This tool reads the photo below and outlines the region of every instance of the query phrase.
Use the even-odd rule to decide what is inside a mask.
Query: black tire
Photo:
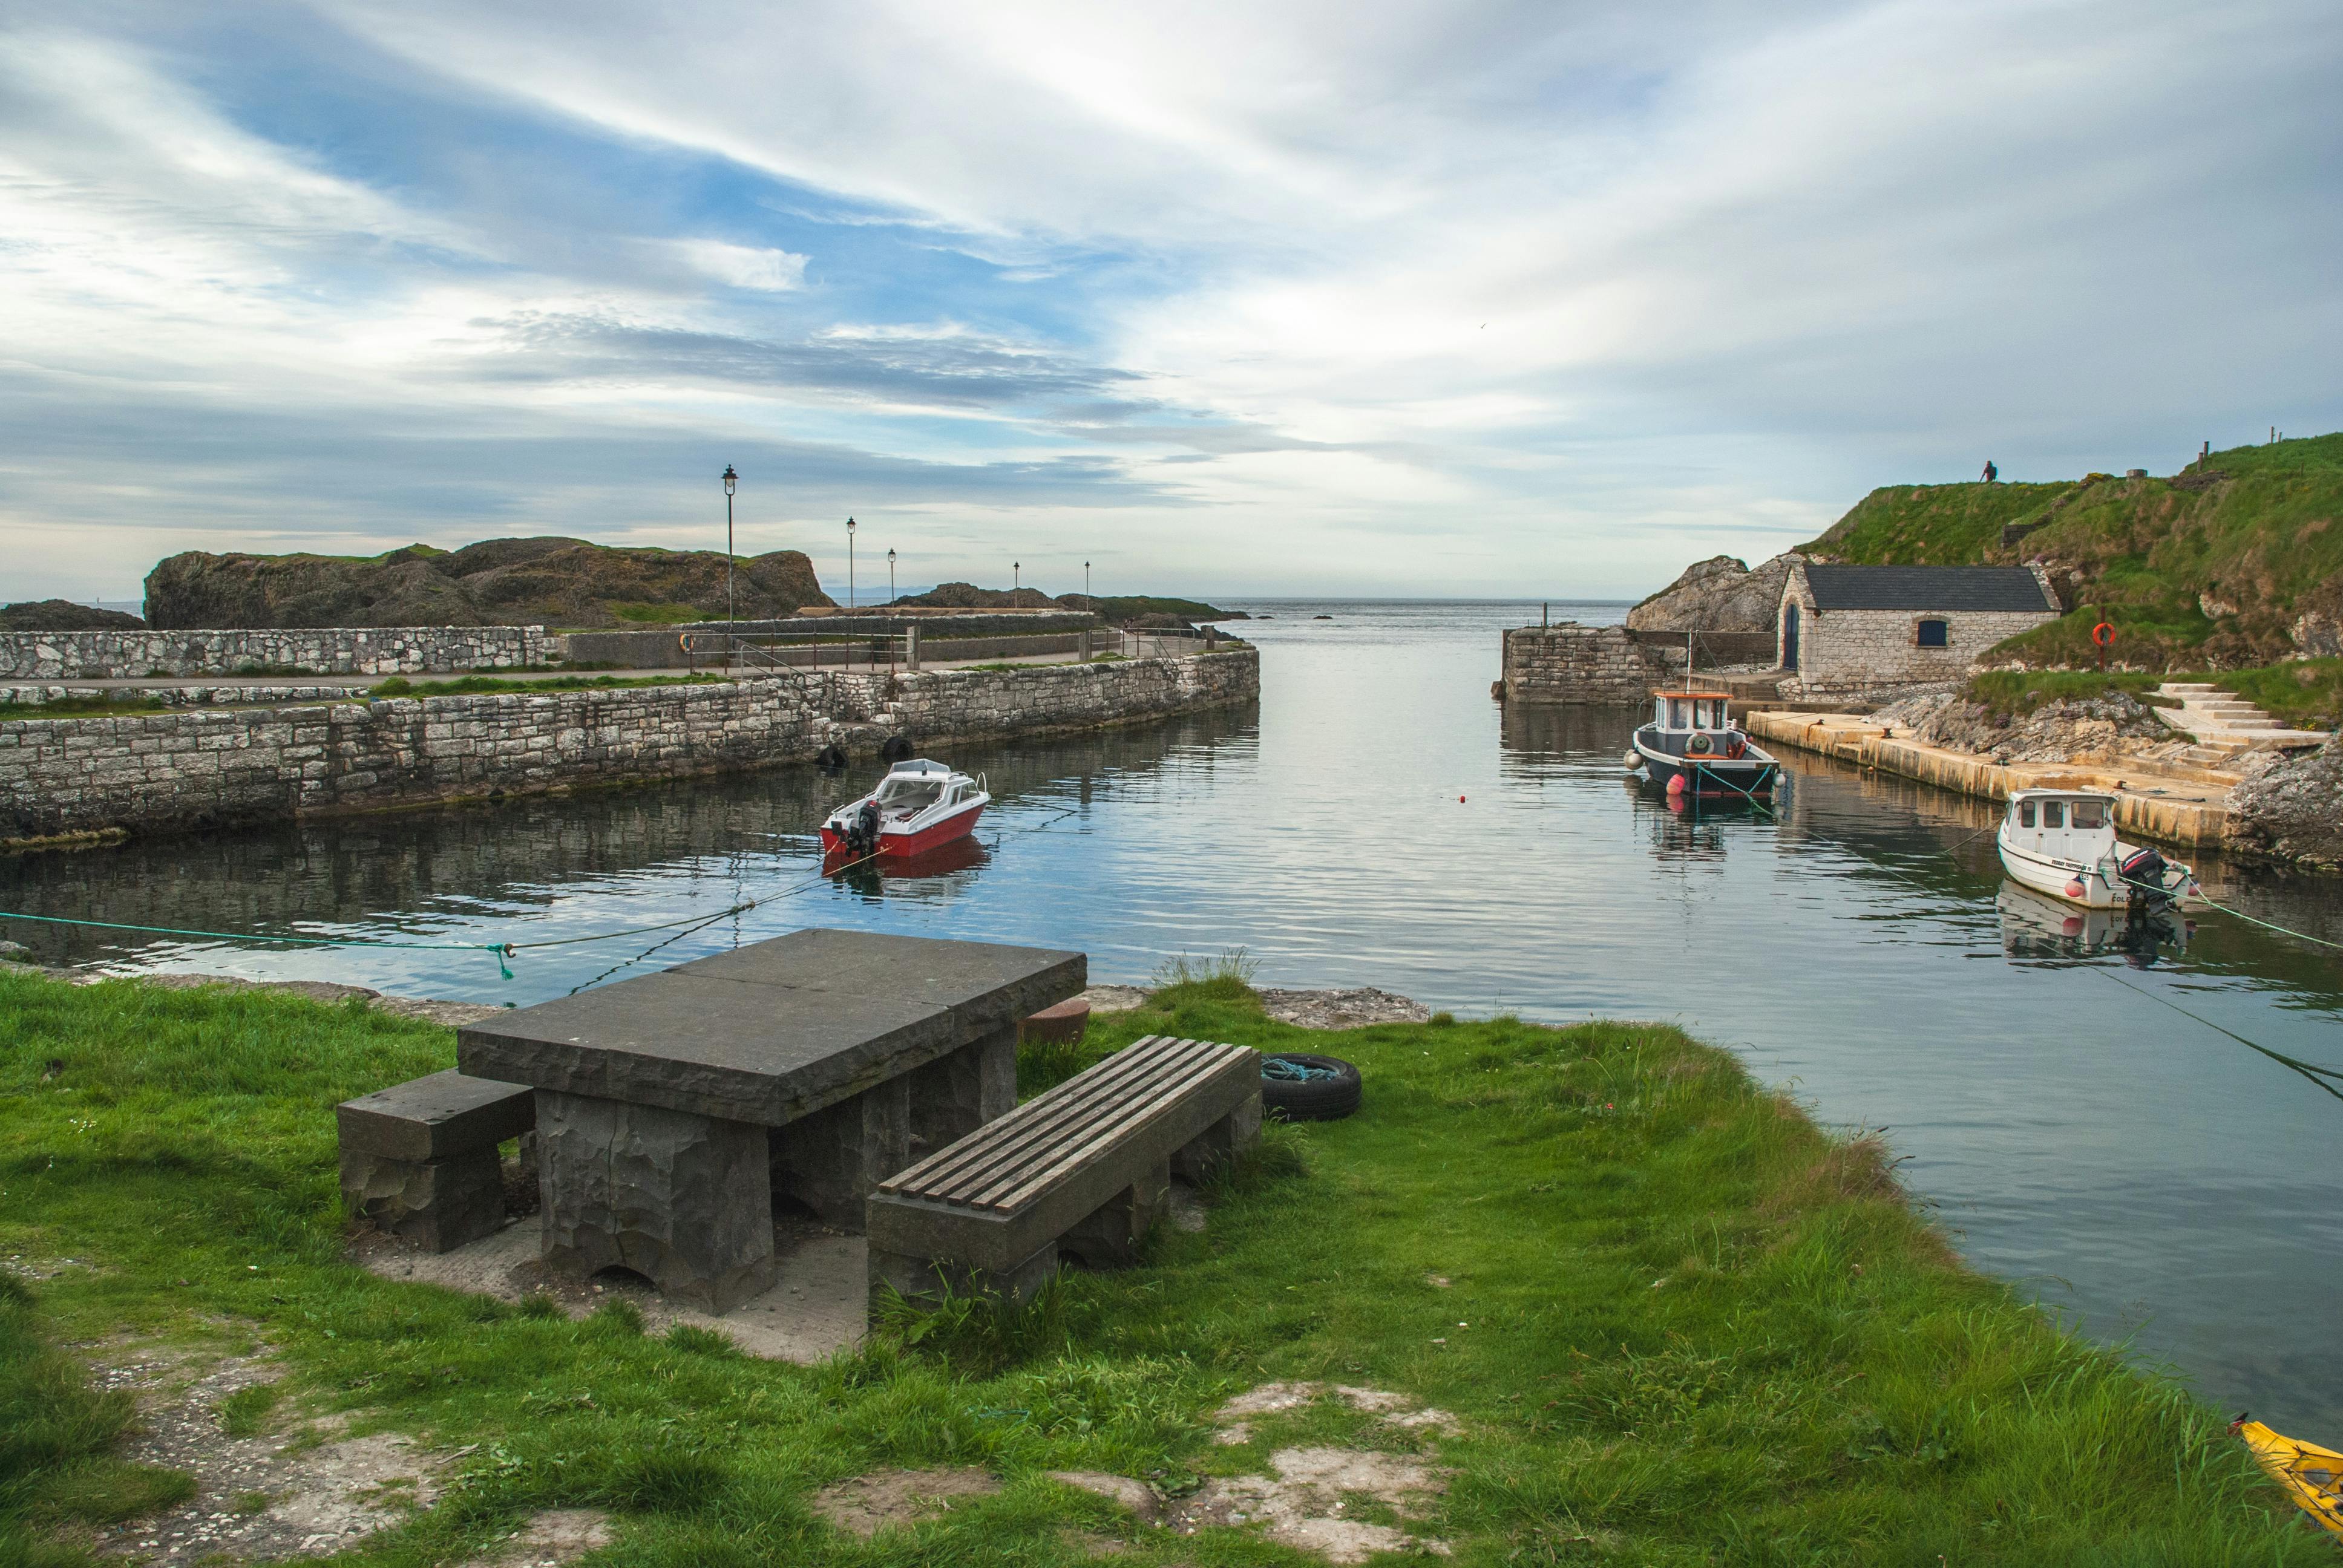
[[[1262,1078],[1262,1101],[1265,1113],[1288,1121],[1340,1120],[1355,1112],[1362,1102],[1362,1079],[1356,1065],[1340,1059],[1301,1052],[1279,1052],[1276,1057],[1309,1066],[1337,1069],[1336,1078],[1295,1081]]]
[[[848,759],[843,749],[833,743],[822,749],[817,755],[816,761],[818,766],[830,770],[842,769],[847,764]]]
[[[889,738],[883,744],[880,753],[881,760],[891,763],[909,759],[912,754],[912,745],[907,736],[898,734]]]

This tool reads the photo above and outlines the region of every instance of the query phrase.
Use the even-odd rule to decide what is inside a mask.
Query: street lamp
[[[856,600],[854,586],[854,538],[856,528],[855,519],[850,516],[846,526],[849,536],[850,556],[850,612],[854,608]]]
[[[887,555],[890,572],[890,605],[898,597],[896,586],[896,568],[897,552],[890,547]]]
[[[1084,608],[1095,614],[1095,608],[1091,601],[1091,563],[1086,559],[1084,563]]]
[[[730,643],[734,635],[737,618],[737,605],[735,597],[733,501],[737,482],[737,473],[729,463],[721,477],[727,503],[727,560],[728,631],[727,663],[729,668],[731,653]]]
[[[1021,587],[1021,562],[1012,562],[1012,591]]]

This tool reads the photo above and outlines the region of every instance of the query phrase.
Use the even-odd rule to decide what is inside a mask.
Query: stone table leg
[[[806,1205],[825,1225],[858,1234],[866,1229],[865,1201],[879,1182],[910,1164],[909,1078],[900,1077],[772,1131],[770,1189]]]
[[[586,1275],[616,1265],[642,1273],[668,1296],[719,1314],[769,1288],[775,1271],[767,1129],[761,1126],[539,1089],[536,1098],[541,1181],[544,1203],[542,1254],[547,1263]]]
[[[1011,1025],[983,1037],[909,1074],[910,1153],[913,1161],[946,1146],[1015,1108],[1017,1027]]]

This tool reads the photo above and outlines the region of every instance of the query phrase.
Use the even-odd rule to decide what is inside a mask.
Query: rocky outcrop
[[[0,632],[69,632],[146,628],[147,623],[136,616],[59,599],[24,601],[0,606]]]
[[[1625,624],[1633,630],[1770,633],[1776,626],[1780,600],[1792,568],[1805,558],[1794,553],[1773,557],[1752,571],[1740,558],[1721,555],[1689,566],[1671,586],[1640,603],[1628,612]]]
[[[2090,699],[2055,701],[2025,715],[2002,715],[1947,690],[1911,695],[1873,714],[1872,720],[1924,743],[1990,759],[1996,762],[2103,763],[2157,746],[2177,748],[2181,743],[2149,707],[2120,692]]]
[[[927,593],[901,598],[893,602],[902,606],[975,609],[1027,608],[1051,609],[1067,607],[1040,590],[1021,588],[1011,590],[985,589],[966,582],[958,581],[942,584]],[[1080,596],[1068,596],[1078,600]]]
[[[2343,735],[2337,736],[2311,752],[2284,759],[2234,788],[2227,798],[2229,846],[2242,851],[2343,869]]]
[[[2343,573],[2327,579],[2298,604],[2298,613],[2288,630],[2297,651],[2305,657],[2326,658],[2343,656]]]
[[[160,561],[146,580],[148,619],[157,628],[256,628],[537,625],[585,628],[720,618],[727,614],[727,558],[722,553],[603,547],[570,538],[488,539],[449,553],[417,544],[372,558],[187,552]],[[804,553],[789,549],[737,560],[732,576],[741,619],[790,616],[802,607],[831,605]]]

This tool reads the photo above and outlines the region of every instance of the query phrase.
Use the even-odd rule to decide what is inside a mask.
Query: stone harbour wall
[[[1202,656],[981,671],[772,676],[713,686],[619,688],[546,693],[488,694],[318,705],[0,722],[0,843],[100,832],[182,830],[593,784],[629,782],[810,760],[830,745],[864,756],[897,734],[921,749],[945,742],[1105,726],[1248,700],[1259,695],[1258,651],[1245,647]]]
[[[299,629],[132,630],[0,634],[0,679],[37,681],[143,678],[157,671],[174,678],[299,669],[320,674],[400,674],[542,666],[559,654],[556,638],[535,626]]]
[[[1503,695],[1509,700],[1616,706],[1645,705],[1654,688],[1683,673],[1682,649],[1644,646],[1625,627],[1592,627],[1567,622],[1554,627],[1507,628],[1503,635]]]

